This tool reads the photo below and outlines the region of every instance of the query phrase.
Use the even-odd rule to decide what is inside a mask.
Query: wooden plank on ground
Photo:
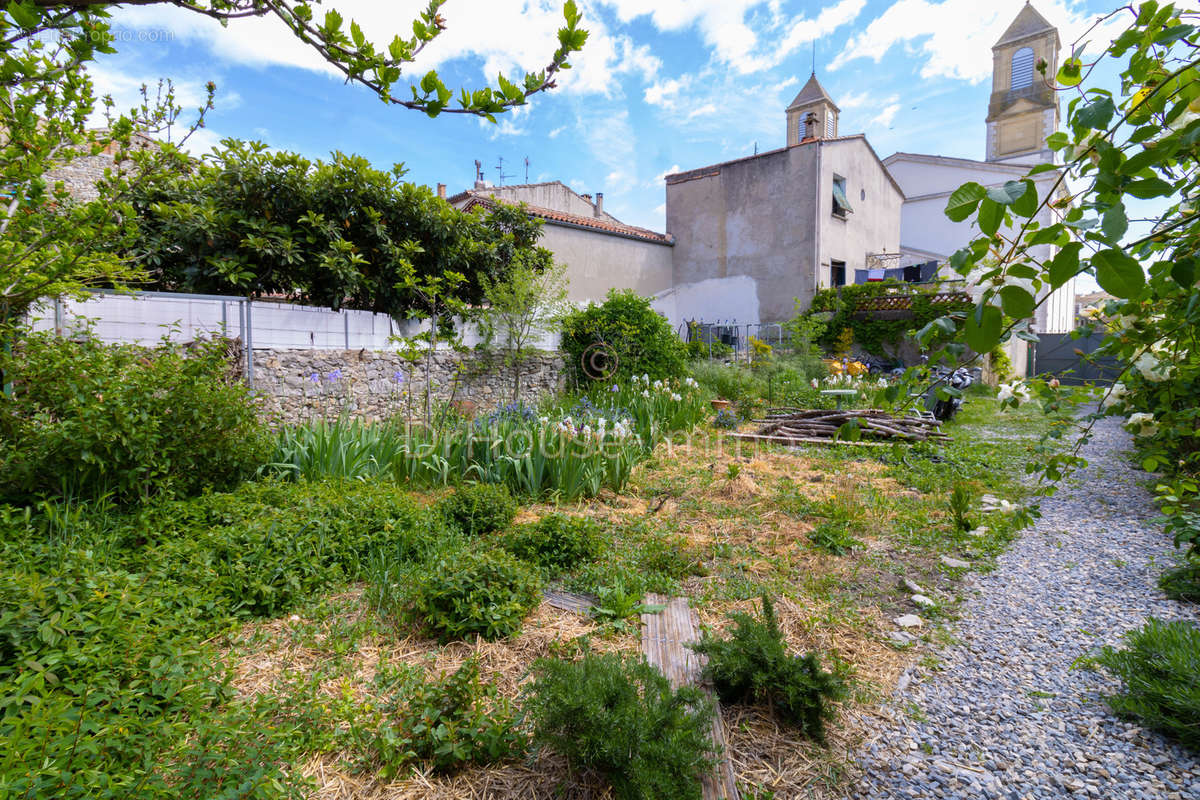
[[[569,592],[558,590],[548,589],[543,592],[543,597],[548,604],[559,609],[587,615],[594,606],[596,601],[595,597],[589,595]]]
[[[705,659],[685,645],[698,640],[698,621],[686,598],[671,598],[649,593],[643,601],[649,605],[666,605],[662,613],[645,613],[641,615],[642,629],[642,649],[647,661],[660,669],[674,688],[697,684]],[[712,738],[720,757],[714,771],[702,777],[703,800],[738,800],[739,796],[727,748],[720,708],[714,696],[714,712],[712,726]],[[711,696],[711,688],[703,687]]]

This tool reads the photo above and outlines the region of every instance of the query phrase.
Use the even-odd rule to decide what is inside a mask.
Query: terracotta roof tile
[[[600,232],[662,244],[674,244],[674,236],[622,223],[614,223],[604,219],[567,213],[556,210],[525,204],[526,211],[531,215],[553,223],[560,223],[572,226],[596,230]],[[468,210],[476,205],[488,207],[497,202],[502,202],[512,205],[520,204],[485,194],[486,190],[467,190],[451,197],[450,202],[455,203],[467,199],[461,210]]]

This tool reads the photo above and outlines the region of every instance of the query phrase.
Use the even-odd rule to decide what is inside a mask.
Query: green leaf
[[[977,353],[986,353],[991,351],[1000,341],[1001,332],[1003,327],[1003,316],[999,307],[989,305],[977,306],[974,312],[968,315],[965,328],[965,337],[968,346]]]
[[[1124,205],[1118,202],[1103,213],[1101,224],[1101,231],[1106,239],[1113,244],[1118,244],[1128,229],[1128,221]]]
[[[946,216],[953,221],[958,222],[966,220],[975,210],[979,203],[987,194],[987,190],[977,182],[968,182],[954,191],[948,200],[945,211]]]
[[[1192,288],[1196,281],[1196,259],[1192,257],[1186,257],[1176,261],[1172,266],[1170,272],[1171,277],[1184,288]]]
[[[1115,113],[1115,105],[1110,97],[1102,97],[1079,109],[1072,120],[1073,126],[1104,130],[1108,127]]]
[[[1032,316],[1035,306],[1035,298],[1025,289],[1015,285],[1007,285],[1000,288],[999,293],[1004,314],[1015,319],[1024,319]]]
[[[1066,244],[1054,257],[1049,264],[1048,275],[1050,285],[1056,289],[1064,285],[1079,272],[1079,255],[1083,245],[1077,241]]]
[[[40,21],[40,16],[36,8],[31,3],[26,0],[25,2],[12,2],[8,3],[7,8],[8,13],[12,16],[13,20],[24,29],[31,29],[37,26]]]
[[[1159,178],[1151,178],[1129,182],[1124,187],[1124,192],[1140,199],[1149,199],[1173,194],[1174,189],[1171,184]]]
[[[990,237],[995,235],[1004,219],[1004,206],[996,202],[989,197],[985,197],[980,201],[978,217],[978,222],[980,230]]]
[[[1037,189],[1033,181],[1027,179],[1020,182],[1020,184],[1024,189],[1023,193],[1012,202],[1011,207],[1013,212],[1025,218],[1031,218],[1036,212],[1040,204]]]
[[[1003,186],[995,187],[986,190],[986,196],[993,201],[1005,206],[1010,205],[1023,195],[1026,190],[1025,185],[1019,181],[1007,181]]]
[[[1137,296],[1145,286],[1145,275],[1140,263],[1122,251],[1115,249],[1107,249],[1097,253],[1091,258],[1097,281],[1103,289],[1118,298],[1125,299]]]
[[[1057,81],[1060,86],[1067,87],[1073,87],[1078,85],[1081,81],[1082,67],[1082,61],[1078,58],[1073,57],[1065,60],[1062,65],[1057,75]]]

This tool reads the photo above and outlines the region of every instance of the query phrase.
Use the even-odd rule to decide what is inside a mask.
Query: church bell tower
[[[814,72],[808,81],[786,109],[787,125],[787,142],[789,146],[797,144],[807,138],[835,138],[838,134],[838,118],[839,110],[817,79]]]
[[[1046,61],[1047,75],[1052,77],[1057,69],[1060,44],[1057,30],[1027,2],[993,48],[993,77],[987,125],[986,161],[1031,164],[1053,162],[1054,154],[1045,144],[1046,138],[1058,129],[1060,111],[1058,99],[1051,82],[1035,69],[1039,61]]]

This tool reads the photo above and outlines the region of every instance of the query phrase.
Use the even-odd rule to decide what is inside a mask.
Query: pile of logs
[[[784,444],[830,443],[836,438],[843,444],[880,444],[890,440],[912,441],[949,440],[949,436],[941,432],[939,422],[931,416],[913,416],[897,417],[880,410],[863,409],[830,410],[826,409],[772,409],[764,419],[754,421],[762,424],[756,433],[730,434],[735,438]],[[857,420],[861,441],[852,442],[837,435],[842,426]]]

